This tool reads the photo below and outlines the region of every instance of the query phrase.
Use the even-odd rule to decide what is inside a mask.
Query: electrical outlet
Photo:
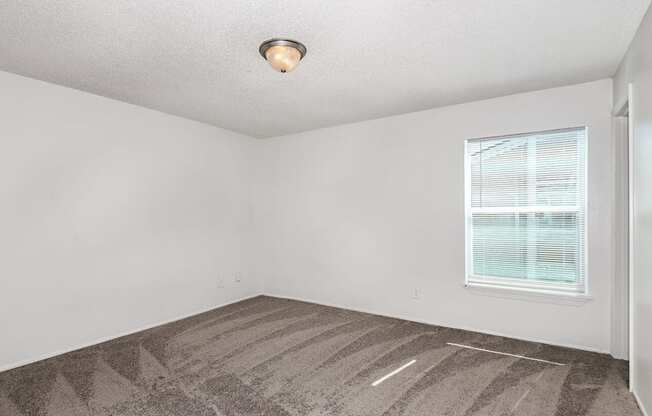
[[[417,300],[421,298],[421,293],[419,289],[418,288],[414,288],[412,295],[412,299]]]
[[[238,272],[234,273],[234,282],[238,283],[241,282],[242,278],[242,274],[241,272]]]

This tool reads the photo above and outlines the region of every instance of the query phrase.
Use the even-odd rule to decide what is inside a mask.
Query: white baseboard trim
[[[219,308],[250,299],[263,295],[261,292],[253,295],[248,296],[197,311],[178,317],[162,321],[136,329],[130,330],[113,335],[94,340],[94,341],[63,350],[45,354],[37,357],[5,365],[0,365],[0,373],[6,371],[51,358],[67,353],[75,351],[126,336],[184,319]]]
[[[533,338],[527,338],[516,335],[463,326],[453,326],[439,322],[421,320],[405,315],[391,315],[378,311],[368,309],[354,308],[348,306],[322,302],[304,298],[300,298],[278,294],[274,294],[266,293],[265,296],[273,297],[312,303],[325,306],[338,308],[385,317],[399,319],[430,325],[451,328],[497,336],[516,339],[526,341],[539,343],[580,350],[605,354],[610,354],[609,352],[591,347],[585,346],[552,342],[548,340]]]
[[[130,330],[110,336],[100,338],[91,342],[80,345],[64,350],[54,352],[30,359],[25,360],[18,362],[0,366],[0,372],[3,372],[57,356],[112,340],[118,338],[184,319],[222,307],[259,296],[265,296],[288,299],[297,301],[313,303],[320,305],[339,308],[391,318],[400,319],[430,325],[446,327],[504,337],[533,342],[541,343],[563,347],[608,354],[608,352],[589,347],[570,344],[557,343],[542,339],[532,338],[527,338],[511,334],[492,331],[463,326],[453,326],[438,322],[420,320],[403,314],[397,315],[389,315],[383,312],[374,310],[348,307],[349,306],[329,303],[303,298],[300,298],[274,293],[259,293],[248,296],[214,306],[171,319],[159,322],[136,329]],[[643,408],[641,402],[636,398],[642,410]],[[645,416],[649,415],[643,410]]]
[[[639,397],[636,391],[632,391],[633,395],[643,415],[644,416],[648,416],[650,415],[647,411]]]

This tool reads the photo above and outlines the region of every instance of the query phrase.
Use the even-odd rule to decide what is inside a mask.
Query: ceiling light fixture
[[[259,48],[260,53],[269,63],[275,70],[284,73],[292,71],[298,64],[301,59],[306,55],[307,49],[302,43],[292,40],[275,38],[266,41],[261,44]]]

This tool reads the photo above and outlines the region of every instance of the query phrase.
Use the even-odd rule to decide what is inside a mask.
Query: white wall
[[[0,110],[2,116],[0,164],[0,321],[0,370],[263,292],[418,320],[603,351],[609,350],[611,305],[613,176],[610,80],[477,102],[260,141],[220,129],[54,85],[0,72]],[[467,138],[578,126],[589,126],[589,276],[593,301],[573,306],[541,300],[488,296],[464,288],[463,142]],[[236,285],[231,276],[241,270],[244,280]],[[411,299],[415,287],[420,291],[420,300]],[[226,287],[217,288],[220,276]]]
[[[0,370],[200,311],[259,293],[261,286],[249,273],[252,238],[250,169],[253,139],[220,129],[70,89],[0,72],[0,282]],[[243,282],[235,284],[232,273],[243,272]],[[216,287],[220,275],[224,280],[224,288]]]
[[[632,82],[633,96],[630,105],[630,121],[633,127],[633,136],[630,140],[633,146],[634,152],[632,163],[634,168],[632,180],[635,186],[634,203],[634,253],[635,259],[632,267],[634,275],[632,300],[634,315],[633,337],[632,341],[633,353],[630,359],[630,367],[632,371],[632,384],[642,407],[652,416],[652,257],[652,192],[652,163],[652,85],[652,8],[647,13],[627,54],[616,75],[614,83],[614,99],[616,103],[624,103],[627,99],[628,84]]]
[[[265,275],[266,293],[303,299],[438,324],[603,351],[610,349],[612,256],[613,172],[611,129],[612,91],[611,79],[591,83],[512,96],[291,135],[264,141],[258,200],[262,245],[258,270]],[[464,139],[586,125],[589,129],[588,194],[588,274],[593,300],[579,306],[536,300],[489,296],[464,288]],[[420,300],[411,299],[415,287],[420,291]]]

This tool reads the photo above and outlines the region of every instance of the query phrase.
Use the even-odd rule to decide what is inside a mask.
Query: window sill
[[[544,303],[573,306],[580,306],[592,301],[592,297],[586,294],[566,293],[538,289],[511,287],[497,286],[489,284],[475,283],[468,283],[463,286],[473,294],[526,301]]]

